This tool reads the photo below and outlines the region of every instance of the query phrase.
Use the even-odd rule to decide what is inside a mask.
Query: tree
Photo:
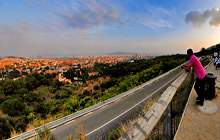
[[[81,75],[82,80],[85,81],[89,78],[88,72],[87,69],[81,69],[82,74]]]
[[[20,77],[20,72],[18,70],[14,69],[12,70],[14,71],[10,71],[9,74],[9,78],[11,79]]]
[[[26,72],[22,72],[22,76],[23,75],[27,76],[29,74]]]
[[[42,85],[49,85],[49,81],[45,76],[42,80],[41,78],[41,81],[40,81]]]
[[[15,122],[15,130],[18,132],[22,131],[23,133],[25,131],[28,123],[28,118],[26,116],[22,116],[18,118]]]
[[[77,65],[79,69],[81,69],[81,65],[79,64]]]
[[[65,103],[66,108],[71,112],[75,112],[77,108],[79,105],[78,100],[76,96],[70,96],[69,100],[68,98],[67,101]]]
[[[28,89],[24,88],[19,89],[16,93],[19,94],[23,94],[21,95],[28,93]]]
[[[90,96],[86,96],[86,97],[80,99],[79,102],[79,109],[77,110],[80,110],[84,108],[86,104],[87,102],[88,104],[88,101],[92,98]]]
[[[117,79],[115,78],[113,78],[109,80],[102,83],[101,83],[100,87],[103,89],[106,89],[118,84]]]
[[[87,97],[85,96],[90,96],[91,94],[88,90],[84,90],[81,94],[78,95],[80,99]]]
[[[18,99],[14,98],[15,99],[9,99],[5,101],[1,104],[1,108],[3,112],[13,117],[18,116],[24,111],[25,107],[24,103],[22,102]]]
[[[47,66],[46,65],[45,70],[49,70],[49,67]]]
[[[74,68],[71,68],[66,71],[68,72],[64,72],[64,76],[68,79],[71,79],[72,83],[74,81],[74,77],[78,77],[77,76],[76,72]]]
[[[39,98],[41,97],[37,96],[39,95],[33,92],[34,91],[29,91],[27,94],[23,95],[23,99],[26,103],[27,102],[31,103],[35,101]]]
[[[14,94],[14,93],[16,89],[15,82],[12,80],[4,80],[2,84],[2,89],[5,95],[6,96]]]
[[[48,110],[46,105],[42,102],[38,102],[34,107],[34,112],[42,114],[41,115],[41,117],[45,118],[47,113],[48,113]]]
[[[26,79],[25,78],[21,78],[21,79],[14,81],[17,89],[18,90],[21,88],[27,88],[26,83]]]
[[[0,104],[4,101],[5,101],[6,98],[4,94],[2,92],[1,94],[1,89],[0,90]],[[1,86],[0,87],[1,88]]]
[[[31,76],[32,77],[27,77],[26,80],[26,85],[28,89],[28,90],[32,90],[40,86],[40,83],[35,77]]]
[[[204,46],[201,50],[203,53],[205,50]]]
[[[59,89],[61,85],[62,87],[64,85],[63,82],[58,81],[60,80],[55,80],[53,83],[53,87],[58,88]]]
[[[0,118],[0,139],[5,139],[10,138],[11,133],[12,129],[12,127],[8,119],[1,117]]]
[[[203,46],[198,54],[201,55],[205,55],[206,53],[206,51],[204,47]]]
[[[94,87],[94,90],[98,90],[99,88],[98,84],[97,86],[96,84]]]

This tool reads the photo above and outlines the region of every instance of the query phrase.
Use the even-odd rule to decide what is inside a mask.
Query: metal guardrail
[[[121,140],[135,140],[156,139],[172,139],[176,132],[179,126],[180,119],[183,117],[181,111],[183,111],[189,95],[182,95],[181,93],[186,89],[188,85],[185,86],[179,89],[183,82],[187,77],[187,75],[191,83],[191,86],[194,82],[194,75],[191,71],[190,75],[188,72],[184,72],[167,88],[161,96],[158,101],[154,102],[153,104],[143,117],[142,117],[118,139]],[[178,89],[180,90],[180,93],[181,97],[176,97],[174,100],[174,96],[175,96]],[[204,68],[206,69],[211,63],[211,62]],[[192,90],[190,89],[189,93]],[[183,102],[182,98],[184,98]]]
[[[14,137],[7,139],[8,140],[22,140],[30,138],[35,136],[39,134],[38,133],[39,131],[43,131],[45,127],[49,129],[51,129],[55,128],[60,125],[65,124],[65,123],[91,112],[101,108],[107,105],[117,101],[124,97],[125,97],[143,88],[148,85],[149,85],[158,80],[164,77],[180,68],[180,66],[177,66],[177,67],[157,77],[138,86],[127,91],[109,99],[105,101],[99,103],[90,107],[84,109],[76,112],[74,113],[61,118],[46,124],[43,126],[38,127],[33,130],[28,131],[20,134]]]
[[[120,140],[143,140],[148,138],[153,130],[160,120],[160,119],[166,110],[176,92],[178,88],[182,83],[188,74],[188,72],[183,72],[169,87],[165,90],[161,96],[158,101],[154,102],[153,104],[143,117],[142,117],[125,133],[118,139]]]

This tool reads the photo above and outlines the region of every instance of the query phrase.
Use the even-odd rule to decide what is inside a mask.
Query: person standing
[[[215,66],[219,59],[217,56],[214,61],[214,66]]]
[[[192,70],[191,69],[192,66],[196,74],[197,78],[196,77],[196,82],[194,86],[195,89],[197,93],[198,97],[196,99],[196,104],[203,106],[205,93],[205,81],[206,73],[201,63],[197,57],[193,54],[193,50],[192,49],[188,49],[187,51],[187,55],[190,57],[189,64],[187,65],[181,65],[181,68],[183,68],[188,71]]]

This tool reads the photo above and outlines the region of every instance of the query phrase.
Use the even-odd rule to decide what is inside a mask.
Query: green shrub
[[[18,92],[15,93],[20,94],[24,94],[28,93],[28,89],[24,88],[22,88],[16,91]]]
[[[55,140],[55,136],[52,134],[51,133],[49,129],[44,126],[44,130],[40,130],[38,131],[39,137],[38,136],[37,140]]]
[[[108,138],[110,140],[117,140],[120,136],[120,130],[121,132],[120,128],[118,128],[114,130],[109,133]]]
[[[26,129],[27,125],[29,122],[27,117],[26,116],[22,116],[18,118],[15,122],[15,128],[16,132],[24,132]]]
[[[34,106],[34,112],[39,113],[40,113],[41,117],[44,118],[45,118],[48,112],[48,108],[43,102],[39,102],[35,104],[37,105]]]
[[[1,108],[3,112],[13,117],[15,116],[19,116],[21,113],[22,115],[22,113],[25,108],[25,106],[23,102],[22,103],[19,99],[13,98],[15,99],[9,99],[5,101],[1,104]]]
[[[27,94],[23,95],[23,99],[25,102],[29,102],[32,103],[38,99],[39,97],[37,94],[31,91],[30,90]]]
[[[3,139],[10,138],[10,135],[12,131],[12,127],[13,128],[11,124],[9,119],[7,118],[0,117],[0,139],[2,140]]]
[[[66,107],[68,110],[68,111],[73,112],[75,112],[78,106],[79,106],[79,102],[77,97],[73,95],[71,97],[70,95],[70,99],[69,97],[65,103],[64,103]]]

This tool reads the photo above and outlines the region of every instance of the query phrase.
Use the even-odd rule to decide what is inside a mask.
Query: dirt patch
[[[106,78],[100,78],[96,81],[92,80],[91,81],[87,81],[88,86],[84,87],[82,87],[76,92],[79,93],[80,93],[85,90],[89,91],[93,90],[91,91],[94,92],[94,87],[95,85],[99,85],[103,82],[108,81],[106,80],[110,80],[110,78],[108,77]]]

